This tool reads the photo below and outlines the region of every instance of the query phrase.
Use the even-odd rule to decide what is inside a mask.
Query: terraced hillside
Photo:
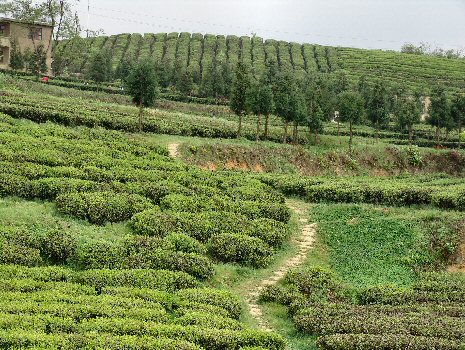
[[[112,52],[112,65],[115,70],[123,59],[134,60],[150,57],[158,64],[169,70],[184,69],[190,72],[195,82],[199,83],[208,67],[215,60],[233,65],[240,59],[259,72],[264,70],[267,63],[274,62],[282,68],[293,68],[301,77],[306,74],[319,72],[324,73],[344,72],[352,81],[356,81],[360,76],[365,75],[370,79],[381,79],[390,84],[402,83],[415,88],[426,88],[438,82],[447,85],[449,89],[455,91],[465,87],[465,60],[406,54],[392,51],[370,50],[324,46],[311,44],[290,43],[285,41],[267,40],[258,37],[210,35],[182,33],[133,34],[124,34],[86,39],[84,52],[79,62],[73,61],[68,67],[70,71],[78,73],[85,71],[92,53],[106,48]],[[58,48],[59,55],[66,55],[76,47],[64,40]]]

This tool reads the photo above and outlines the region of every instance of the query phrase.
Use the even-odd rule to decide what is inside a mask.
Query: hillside
[[[45,84],[26,77],[0,75],[0,348],[11,349],[310,350],[440,349],[459,350],[465,347],[464,267],[465,155],[455,131],[447,143],[456,150],[431,148],[433,128],[422,124],[415,125],[417,146],[405,146],[405,134],[394,129],[382,130],[376,139],[373,128],[361,124],[354,128],[353,151],[348,151],[348,124],[325,123],[325,130],[315,141],[301,125],[288,141],[296,144],[283,144],[282,120],[270,114],[268,136],[256,141],[256,116],[244,116],[242,138],[236,138],[237,118],[224,106],[169,101],[164,99],[145,111],[142,132],[138,126],[138,108],[132,105],[129,96]]]
[[[58,56],[69,57],[73,56],[72,51],[78,47],[80,57],[72,60],[66,67],[70,72],[81,73],[86,71],[92,53],[105,49],[111,52],[113,67],[115,71],[123,60],[132,61],[149,57],[166,72],[173,75],[170,80],[175,81],[174,74],[186,71],[190,73],[195,83],[199,84],[214,60],[234,66],[241,59],[258,73],[265,69],[267,62],[275,62],[282,68],[286,67],[294,69],[299,77],[309,73],[332,73],[343,72],[352,83],[356,83],[361,76],[365,75],[368,80],[381,79],[389,85],[402,83],[411,88],[424,89],[438,83],[446,85],[451,92],[465,88],[465,59],[451,59],[421,55],[404,54],[392,51],[370,50],[292,43],[245,36],[239,37],[232,35],[191,34],[184,33],[124,34],[83,39],[83,43],[61,42],[58,48]]]

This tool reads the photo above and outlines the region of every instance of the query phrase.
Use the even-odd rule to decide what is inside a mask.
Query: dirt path
[[[285,203],[296,213],[299,223],[300,233],[292,238],[292,243],[296,248],[297,252],[296,255],[290,257],[281,264],[276,266],[272,270],[271,275],[263,279],[252,285],[246,299],[250,314],[257,322],[261,330],[271,332],[272,330],[264,318],[263,313],[258,303],[259,296],[263,290],[267,287],[275,284],[284,277],[289,270],[302,264],[306,258],[307,254],[312,247],[316,236],[316,224],[310,224],[307,217],[309,205],[303,201],[293,200],[289,200]]]
[[[180,144],[178,143],[172,143],[168,145],[168,150],[170,157],[174,158],[178,158],[179,156],[179,148]]]

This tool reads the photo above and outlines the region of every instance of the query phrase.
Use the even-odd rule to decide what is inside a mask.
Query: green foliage
[[[259,238],[247,236],[248,235],[223,233],[212,237],[208,243],[208,251],[213,257],[225,262],[238,262],[257,267],[263,267],[267,265],[273,252],[271,248]]]
[[[100,85],[101,83],[111,81],[113,78],[113,69],[111,63],[111,55],[110,51],[106,50],[98,51],[92,55],[88,69],[86,73],[87,78],[92,80],[96,82]]]
[[[58,208],[61,212],[81,218],[86,219],[95,224],[103,224],[106,222],[117,222],[126,220],[132,217],[136,213],[149,209],[154,206],[145,198],[141,196],[132,194],[121,194],[109,192],[99,192],[87,193],[84,192],[80,193],[71,193],[60,195],[57,199]]]
[[[77,243],[76,238],[67,232],[55,230],[47,232],[43,239],[42,246],[42,251],[48,260],[55,264],[65,264],[69,259],[74,258],[76,253],[77,247]]]
[[[450,111],[450,106],[443,87],[437,85],[433,90],[431,94],[431,105],[429,113],[429,117],[427,118],[427,122],[432,126],[437,128],[437,138],[439,138],[439,129],[445,127],[450,127],[452,122]]]
[[[127,92],[132,98],[134,104],[138,106],[149,107],[153,106],[158,96],[158,85],[156,73],[153,63],[148,60],[137,63],[131,70],[126,82],[126,88]]]
[[[358,93],[349,91],[347,92],[343,92],[338,95],[338,107],[340,115],[340,120],[343,122],[348,122],[351,124],[360,124],[363,120],[365,111],[364,110],[364,102],[363,97]]]
[[[384,126],[388,123],[389,119],[389,107],[388,94],[385,86],[383,82],[377,82],[371,92],[369,100],[367,102],[367,117],[377,129]]]
[[[24,67],[25,62],[24,61],[24,57],[16,41],[12,41],[11,44],[10,62],[10,66],[13,70],[17,71],[23,69]]]

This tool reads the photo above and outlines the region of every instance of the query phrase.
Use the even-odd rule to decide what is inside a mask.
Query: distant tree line
[[[242,61],[232,70],[226,69],[222,63],[213,60],[210,67],[204,75],[201,86],[205,91],[205,96],[213,95],[217,98],[224,98],[229,100],[231,110],[238,116],[238,125],[237,136],[241,137],[244,115],[257,115],[256,130],[256,141],[266,140],[268,136],[270,114],[282,118],[284,128],[283,143],[291,142],[295,144],[299,142],[299,127],[306,127],[309,141],[316,144],[326,122],[347,123],[349,127],[349,149],[352,149],[354,125],[371,125],[374,129],[374,137],[378,139],[380,130],[385,128],[394,121],[398,129],[408,132],[410,145],[414,138],[414,126],[422,121],[421,117],[426,115],[426,122],[436,129],[436,139],[438,146],[443,138],[448,141],[451,130],[456,130],[461,134],[465,119],[465,95],[460,93],[450,97],[441,86],[434,87],[431,92],[411,91],[402,85],[388,86],[381,80],[371,84],[364,75],[356,83],[351,85],[343,72],[328,74],[317,73],[297,76],[292,68],[284,69],[275,62],[268,62],[263,73],[255,74],[254,70]],[[123,62],[117,71],[118,77],[124,85],[137,85],[135,76],[143,77],[133,73],[143,66],[155,82],[154,96],[158,88],[167,88],[166,72],[148,59],[139,63]],[[89,65],[87,77],[99,83],[107,82],[115,77],[110,64],[109,53],[103,50],[93,56]],[[194,81],[187,71],[179,70],[177,84],[180,93],[190,94]],[[429,96],[431,101],[429,111],[425,109],[425,96]],[[141,107],[150,105],[151,99],[146,97]],[[140,99],[135,99],[136,104],[140,105]]]
[[[420,45],[415,45],[411,43],[407,43],[402,46],[401,51],[403,53],[421,55],[427,55],[446,58],[451,59],[455,59],[464,57],[463,49],[458,50],[450,49],[445,49],[438,47],[432,48],[430,44],[426,43],[420,43]]]

